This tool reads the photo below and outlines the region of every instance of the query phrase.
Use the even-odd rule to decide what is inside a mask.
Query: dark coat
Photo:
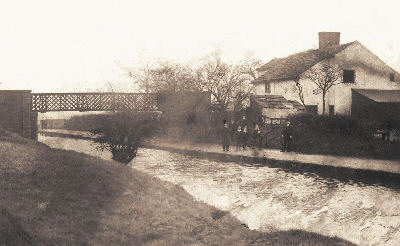
[[[225,127],[225,125],[221,130],[221,139],[223,144],[228,144],[230,143],[231,135],[231,129],[229,127]]]
[[[291,126],[287,126],[283,129],[282,136],[284,140],[288,140],[292,138],[293,134],[293,130]]]

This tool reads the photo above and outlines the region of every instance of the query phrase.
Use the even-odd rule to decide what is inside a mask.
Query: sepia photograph
[[[0,0],[0,246],[255,246],[274,245],[315,246],[400,246],[400,2],[393,0],[335,0],[329,1],[259,0]]]

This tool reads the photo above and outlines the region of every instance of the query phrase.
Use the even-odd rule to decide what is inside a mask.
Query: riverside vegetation
[[[95,137],[93,141],[99,144],[99,150],[109,150],[112,154],[112,159],[119,162],[127,164],[136,156],[138,148],[144,140],[154,135],[158,132],[159,123],[159,119],[156,114],[142,113],[129,113],[124,112],[120,113],[115,113],[102,116],[101,120],[96,120],[96,126],[92,129],[90,131]]]
[[[400,121],[393,119],[387,119],[379,122],[359,120],[348,116],[337,115],[335,116],[304,114],[290,116],[290,119],[293,130],[292,151],[301,153],[329,155],[350,156],[365,158],[400,160],[400,142],[396,141],[392,144],[375,135],[378,130],[383,130],[388,128],[395,129],[400,129]],[[245,114],[249,120],[249,132],[252,132],[252,128],[256,122],[259,124],[262,134],[266,136],[266,143],[264,147],[279,149],[282,143],[281,136],[283,125],[267,125],[262,122],[256,112],[244,111],[236,113],[239,116]],[[66,128],[70,130],[77,130],[88,131],[99,126],[104,120],[106,116],[102,115],[89,115],[87,116],[76,116],[67,121]],[[199,136],[195,131],[193,134],[187,133],[179,138],[183,138],[194,135],[194,138],[185,140],[201,141],[206,142],[219,143],[218,132],[222,121],[222,117],[234,117],[227,115],[219,115],[218,113],[216,118],[211,117],[211,122],[203,135]],[[153,121],[162,126],[165,124],[161,121]],[[153,129],[161,129],[156,124]],[[153,133],[159,134],[160,130]],[[240,119],[240,116],[234,119]]]
[[[383,141],[381,137],[376,135],[378,130],[391,129],[400,129],[400,121],[393,119],[384,119],[380,121],[369,121],[357,119],[347,116],[331,116],[302,114],[293,116],[290,118],[293,128],[293,140],[292,145],[293,151],[304,153],[351,156],[380,159],[389,159],[400,160],[400,142],[396,141],[392,143],[388,141]]]

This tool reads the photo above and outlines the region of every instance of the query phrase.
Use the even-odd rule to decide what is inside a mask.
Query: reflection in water
[[[196,198],[221,209],[229,211],[252,229],[257,229],[265,231],[300,229],[318,233],[329,236],[337,236],[361,245],[397,245],[400,240],[400,184],[398,176],[382,173],[351,170],[340,168],[332,168],[310,165],[300,165],[275,161],[270,161],[257,165],[252,165],[244,163],[224,162],[210,159],[196,158],[160,150],[141,149],[131,164],[134,168],[138,169],[164,180],[180,185]],[[106,153],[98,152],[93,145],[89,145],[87,141],[49,137],[43,137],[39,139],[53,147],[76,150],[105,158],[109,158]]]

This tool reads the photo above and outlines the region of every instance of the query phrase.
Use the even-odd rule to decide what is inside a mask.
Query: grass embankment
[[[71,151],[52,149],[45,145],[25,139],[0,129],[0,245],[268,245],[272,244],[281,245],[349,245],[341,239],[326,237],[312,233],[297,231],[266,233],[251,231],[230,215],[196,200],[180,187],[164,182],[128,167]]]

